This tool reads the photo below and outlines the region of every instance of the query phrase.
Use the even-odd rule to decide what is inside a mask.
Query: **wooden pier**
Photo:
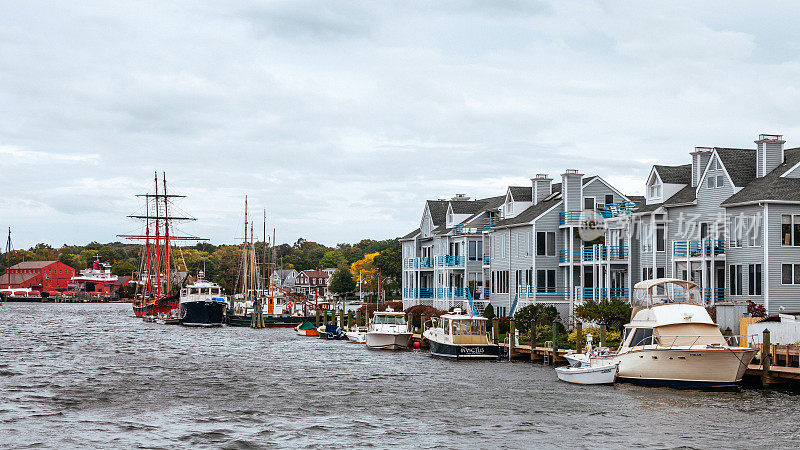
[[[530,345],[517,344],[512,346],[512,350],[511,359],[522,359],[526,358],[532,361],[545,361],[550,362],[553,352],[553,347],[543,347],[537,346],[532,349]],[[556,350],[556,364],[568,363],[567,362],[563,355],[568,353],[571,349],[564,349],[560,348]],[[498,343],[499,346],[504,349],[504,353],[507,355],[508,343]]]

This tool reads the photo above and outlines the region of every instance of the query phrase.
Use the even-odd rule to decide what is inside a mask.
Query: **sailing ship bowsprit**
[[[174,241],[206,241],[207,239],[190,236],[184,236],[173,234],[173,223],[177,221],[192,221],[197,219],[171,215],[172,203],[175,198],[182,198],[186,196],[167,193],[166,174],[162,175],[163,191],[159,194],[159,182],[156,172],[154,178],[155,192],[136,195],[145,200],[144,213],[127,216],[144,221],[144,234],[135,234],[117,235],[120,237],[132,240],[143,241],[139,274],[133,305],[134,314],[138,317],[162,314],[170,315],[179,308],[180,278],[177,271],[171,263],[171,247]]]

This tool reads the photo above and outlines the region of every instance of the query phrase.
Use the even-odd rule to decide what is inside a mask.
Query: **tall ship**
[[[143,242],[133,305],[133,311],[136,317],[164,315],[177,315],[179,307],[181,285],[185,279],[185,273],[180,273],[174,265],[171,255],[173,243],[188,241],[207,241],[203,238],[174,234],[173,223],[185,221],[195,221],[194,217],[178,216],[172,214],[173,201],[186,196],[168,193],[165,174],[161,175],[163,188],[159,191],[158,173],[154,173],[154,193],[138,194],[137,197],[144,199],[144,212],[127,216],[144,222],[144,233],[118,235],[118,237]]]

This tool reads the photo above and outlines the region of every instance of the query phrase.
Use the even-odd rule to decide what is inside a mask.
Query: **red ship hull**
[[[169,314],[173,310],[179,308],[179,297],[177,293],[166,297],[163,297],[154,301],[151,301],[143,305],[138,302],[134,302],[133,307],[134,313],[136,317],[150,316],[154,316],[160,313]]]

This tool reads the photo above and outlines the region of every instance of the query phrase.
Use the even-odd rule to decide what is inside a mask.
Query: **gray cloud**
[[[5,8],[0,21],[0,224],[15,227],[17,244],[106,241],[136,225],[124,217],[140,207],[133,194],[149,190],[154,170],[166,171],[171,187],[190,196],[180,206],[200,220],[183,228],[222,243],[237,237],[244,193],[257,211],[264,207],[282,242],[302,237],[328,243],[397,236],[417,226],[423,200],[463,192],[473,197],[499,195],[507,184],[526,184],[536,172],[557,176],[569,167],[600,175],[631,193],[639,193],[651,163],[687,163],[689,151],[696,145],[750,146],[758,132],[782,132],[796,146],[799,91],[795,87],[800,68],[800,41],[793,30],[799,16],[792,4],[618,2],[261,2],[243,0],[221,3],[18,2]]]

